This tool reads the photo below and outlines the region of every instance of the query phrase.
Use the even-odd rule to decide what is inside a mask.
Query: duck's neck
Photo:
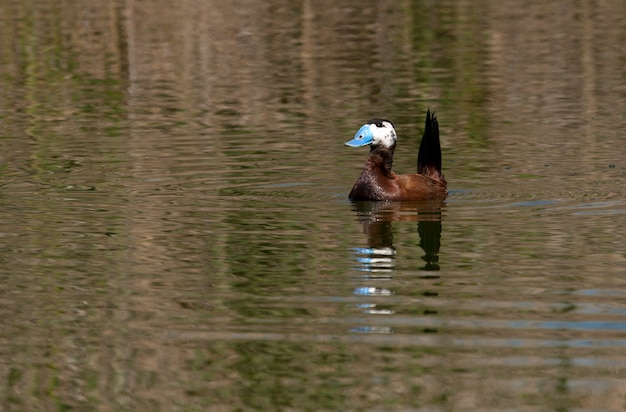
[[[392,170],[393,156],[395,145],[391,148],[377,147],[371,149],[366,163],[360,175],[348,196],[352,200],[385,200],[387,196],[383,187],[388,181],[394,177]]]
[[[391,147],[382,147],[380,146],[372,148],[369,154],[367,164],[373,169],[378,169],[386,176],[391,175],[392,171],[393,156],[395,148],[395,144]]]

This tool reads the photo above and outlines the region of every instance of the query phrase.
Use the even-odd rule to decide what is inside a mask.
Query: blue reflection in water
[[[393,247],[386,247],[382,248],[354,248],[357,255],[367,255],[365,256],[356,256],[356,260],[359,264],[356,269],[365,272],[392,272],[395,266],[395,256],[396,252]]]
[[[378,326],[363,326],[361,327],[357,327],[350,329],[350,332],[357,333],[381,333],[385,334],[392,333],[393,331],[390,327]]]
[[[394,293],[390,290],[385,288],[375,287],[356,287],[353,293],[356,295],[373,296],[390,296]]]

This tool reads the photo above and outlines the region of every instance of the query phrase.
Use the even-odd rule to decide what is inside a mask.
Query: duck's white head
[[[346,146],[353,147],[361,147],[367,145],[371,145],[373,148],[381,146],[387,148],[394,148],[397,139],[395,130],[391,121],[384,119],[371,119],[357,131],[353,139],[345,143]]]

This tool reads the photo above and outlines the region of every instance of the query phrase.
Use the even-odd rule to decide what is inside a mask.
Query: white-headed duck
[[[418,153],[417,168],[417,174],[398,175],[392,171],[393,156],[397,138],[392,122],[385,119],[372,119],[359,129],[352,140],[344,144],[350,147],[358,147],[369,145],[371,149],[366,163],[359,177],[353,187],[349,195],[349,200],[383,200],[394,201],[440,199],[445,199],[447,195],[447,184],[442,171],[442,163],[438,123],[434,113],[428,110],[426,115],[425,128]]]

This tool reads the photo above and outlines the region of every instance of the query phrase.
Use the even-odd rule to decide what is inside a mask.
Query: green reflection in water
[[[433,372],[422,361],[424,356],[436,354],[432,349],[408,348],[400,352],[396,347],[372,347],[359,344],[349,345],[338,343],[309,343],[282,341],[261,341],[252,340],[244,342],[218,343],[209,345],[205,350],[196,352],[190,367],[205,376],[206,381],[214,382],[210,391],[201,385],[189,388],[187,394],[202,398],[210,405],[215,406],[227,404],[232,408],[252,408],[256,410],[295,408],[302,410],[329,410],[349,408],[367,408],[373,402],[380,407],[417,406],[434,394],[422,394],[422,375]],[[447,397],[446,388],[441,388],[440,396]],[[397,380],[398,373],[405,377],[402,381]]]

